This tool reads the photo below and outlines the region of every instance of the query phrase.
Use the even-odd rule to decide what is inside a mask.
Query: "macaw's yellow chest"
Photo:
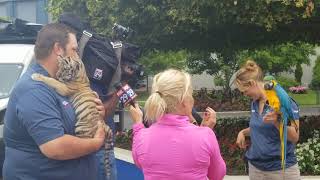
[[[265,90],[267,97],[267,101],[268,99],[269,105],[275,110],[273,111],[280,112],[280,108],[281,104],[279,99],[277,95],[275,90],[273,89],[269,90]]]

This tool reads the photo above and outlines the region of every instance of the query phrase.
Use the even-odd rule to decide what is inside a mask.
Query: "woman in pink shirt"
[[[145,119],[157,121],[149,128],[145,128],[142,122],[142,113],[138,106],[130,106],[130,113],[134,122],[133,129],[133,143],[132,152],[135,163],[143,171],[145,180],[222,180],[226,173],[226,166],[224,161],[221,156],[219,146],[215,135],[211,128],[213,128],[216,122],[216,112],[209,107],[202,123],[200,127],[190,123],[191,112],[194,102],[192,95],[192,89],[190,75],[186,73],[176,70],[170,69],[156,75],[153,80],[152,93],[146,102],[145,109]]]

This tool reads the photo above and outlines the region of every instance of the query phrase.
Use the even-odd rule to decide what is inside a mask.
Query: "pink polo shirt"
[[[214,132],[209,127],[199,127],[189,123],[189,119],[187,116],[183,116],[171,114],[167,114],[162,117],[154,124],[149,128],[144,128],[143,123],[133,124],[133,143],[132,152],[135,163],[143,172],[145,180],[205,180],[208,178],[211,180],[222,180],[226,173],[226,166],[224,161],[221,156],[219,146]]]

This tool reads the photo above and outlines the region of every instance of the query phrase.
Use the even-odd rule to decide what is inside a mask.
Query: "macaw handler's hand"
[[[239,148],[244,149],[246,148],[245,136],[243,132],[244,131],[240,131],[238,134],[237,138],[236,143],[237,144]]]
[[[266,123],[273,124],[276,128],[280,129],[279,128],[280,121],[279,123],[278,118],[280,116],[277,112],[273,111],[269,112],[263,117],[263,122]]]

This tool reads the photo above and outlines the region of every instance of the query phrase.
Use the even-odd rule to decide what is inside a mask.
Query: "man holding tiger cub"
[[[56,23],[52,23],[43,27],[38,34],[34,51],[35,53],[36,63],[30,67],[17,83],[11,94],[5,117],[4,136],[6,149],[5,150],[5,160],[3,170],[4,179],[45,180],[81,180],[96,179],[97,167],[94,154],[104,143],[105,133],[103,127],[99,126],[93,138],[80,138],[75,136],[75,129],[76,115],[72,106],[68,98],[60,95],[52,88],[41,82],[32,80],[31,75],[37,73],[50,77],[55,78],[58,67],[57,57],[77,56],[78,47],[74,31],[62,24]],[[96,97],[97,108],[101,116],[105,117],[105,111],[102,102]]]

